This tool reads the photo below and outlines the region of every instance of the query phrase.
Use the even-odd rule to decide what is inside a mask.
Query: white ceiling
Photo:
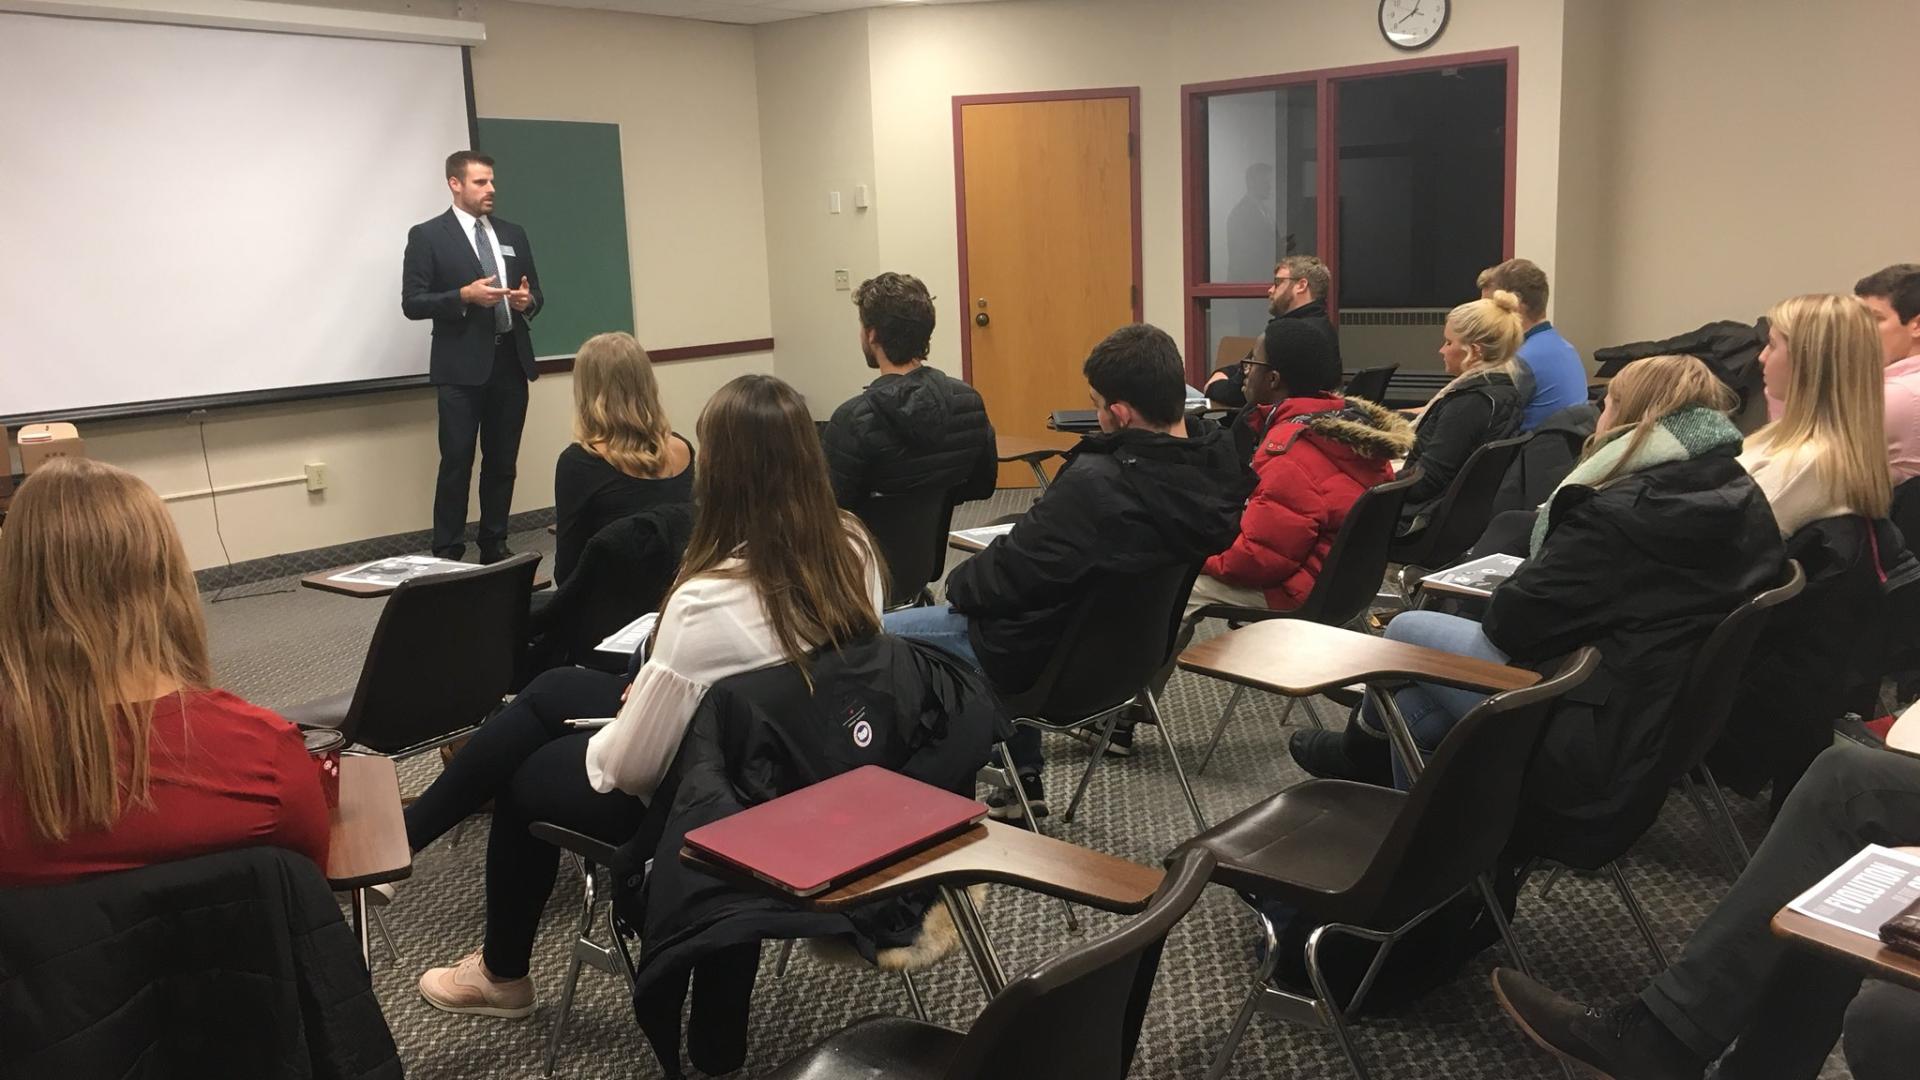
[[[686,18],[734,24],[755,24],[807,17],[811,15],[865,8],[886,7],[901,3],[975,3],[989,0],[531,0],[537,3]]]

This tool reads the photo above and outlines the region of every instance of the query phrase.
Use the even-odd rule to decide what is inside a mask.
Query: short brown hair
[[[877,341],[891,363],[902,364],[927,357],[931,335],[935,326],[935,311],[931,296],[923,282],[910,275],[885,271],[861,283],[853,295],[862,327],[875,331]]]
[[[1276,276],[1282,269],[1287,270],[1293,279],[1307,282],[1309,296],[1315,301],[1323,301],[1330,290],[1331,280],[1330,271],[1320,259],[1311,255],[1294,255],[1282,259],[1275,267]]]
[[[1477,278],[1477,286],[1484,293],[1490,289],[1505,290],[1513,293],[1519,300],[1523,313],[1530,319],[1544,318],[1549,297],[1549,283],[1546,275],[1536,264],[1524,258],[1513,258],[1482,271]]]
[[[445,174],[448,179],[465,179],[468,164],[478,164],[492,168],[495,163],[492,157],[470,150],[460,150],[449,155],[445,162]]]

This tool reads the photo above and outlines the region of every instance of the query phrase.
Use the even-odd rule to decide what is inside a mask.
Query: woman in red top
[[[0,888],[48,884],[243,846],[271,844],[297,851],[324,867],[330,826],[318,774],[295,727],[224,691],[208,689],[210,662],[197,591],[179,534],[156,494],[136,476],[96,461],[63,459],[50,462],[21,486],[0,536]]]

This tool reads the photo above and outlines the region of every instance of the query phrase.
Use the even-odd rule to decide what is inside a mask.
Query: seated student
[[[1920,263],[1892,265],[1855,283],[1854,293],[1866,304],[1874,316],[1880,336],[1885,373],[1884,399],[1891,480],[1895,486],[1920,475]]]
[[[575,441],[563,450],[556,465],[554,491],[557,532],[553,571],[557,583],[572,573],[589,540],[609,523],[663,504],[691,502],[694,477],[694,451],[673,429],[661,404],[650,359],[634,337],[625,333],[603,333],[586,340],[576,355],[572,376]]]
[[[1299,321],[1321,332],[1331,345],[1330,355],[1324,360],[1326,370],[1316,373],[1316,380],[1337,388],[1343,379],[1338,334],[1329,319],[1325,300],[1331,285],[1330,271],[1319,258],[1309,255],[1288,256],[1275,266],[1273,281],[1268,294],[1270,316]],[[1215,369],[1202,389],[1209,401],[1227,408],[1240,408],[1248,403],[1243,384],[1243,371],[1239,363],[1233,363]]]
[[[649,654],[629,688],[616,676],[566,669],[544,673],[502,713],[487,721],[406,814],[410,847],[416,852],[492,799],[494,806],[487,851],[485,944],[452,967],[429,970],[419,981],[422,997],[444,1011],[514,1018],[532,1014],[534,997],[527,967],[539,920],[557,873],[559,851],[527,834],[529,822],[547,820],[616,844],[630,839],[707,687],[728,676],[799,660],[814,649],[876,633],[884,574],[864,528],[834,505],[814,424],[799,393],[770,375],[738,376],[716,392],[699,419],[696,432],[707,457],[694,482],[699,511],[678,580],[668,596]],[[612,716],[616,719],[596,732],[572,730],[565,719]]]
[[[1782,536],[1790,536],[1814,521],[1846,514],[1861,514],[1874,519],[1886,517],[1891,501],[1887,440],[1884,433],[1884,372],[1881,341],[1871,312],[1860,299],[1835,295],[1806,295],[1778,303],[1768,315],[1768,341],[1760,357],[1767,393],[1783,402],[1781,417],[1749,436],[1739,460],[1766,495]]]
[[[871,494],[894,494],[931,488],[949,489],[953,503],[989,497],[997,482],[996,438],[980,394],[969,385],[950,377],[925,362],[936,313],[925,284],[911,276],[888,271],[862,283],[853,295],[860,319],[860,342],[867,366],[882,373],[859,394],[836,408],[822,437],[835,496],[841,506],[853,510]]]
[[[1525,400],[1514,379],[1514,359],[1523,334],[1518,300],[1511,292],[1496,290],[1489,297],[1457,306],[1448,314],[1439,351],[1447,372],[1455,377],[1430,402],[1414,426],[1414,443],[1400,472],[1418,467],[1422,475],[1407,492],[1401,518],[1400,535],[1409,536],[1422,531],[1452,481],[1474,451],[1486,443],[1509,437],[1519,430]]]
[[[976,665],[1003,694],[1030,690],[1044,668],[1090,577],[1107,573],[1142,573],[1180,563],[1195,565],[1232,542],[1252,477],[1235,455],[1229,434],[1217,425],[1184,417],[1185,384],[1178,349],[1164,330],[1141,324],[1119,328],[1093,349],[1083,367],[1102,432],[1081,440],[1044,494],[1008,533],[952,570],[946,585],[948,605],[895,611],[883,619],[887,632],[938,644]],[[1040,775],[1043,763],[1039,732],[1022,727],[1010,744],[1023,787],[1037,817],[1046,812]],[[987,799],[999,818],[1019,817],[1021,804],[1010,791]]]
[[[1844,742],[1825,751],[1792,793],[1748,866],[1688,940],[1682,955],[1630,1002],[1603,1011],[1585,1007],[1510,969],[1496,969],[1491,979],[1502,1006],[1532,1039],[1587,1073],[1630,1080],[1699,1080],[1731,1044],[1717,1074],[1723,1080],[1815,1080],[1846,1020],[1847,1057],[1857,1080],[1891,1080],[1915,1076],[1915,1033],[1920,1031],[1920,995],[1875,983],[1862,993],[1860,972],[1775,936],[1768,927],[1774,914],[1870,843],[1894,846],[1920,844],[1920,760]]]
[[[1587,644],[1600,649],[1601,666],[1575,696],[1558,703],[1530,769],[1528,815],[1543,831],[1605,820],[1659,755],[1663,725],[1696,651],[1728,612],[1781,580],[1785,554],[1762,493],[1736,460],[1741,436],[1726,415],[1735,397],[1697,358],[1677,356],[1638,361],[1614,379],[1589,452],[1536,516],[1527,560],[1488,600],[1484,622],[1428,611],[1407,611],[1388,623],[1387,638],[1499,662],[1550,668],[1562,655]],[[1385,783],[1389,776],[1384,729],[1369,707],[1343,732],[1297,732],[1290,742],[1296,762],[1315,775]],[[1416,683],[1394,696],[1419,746],[1430,752],[1484,694]]]
[[[1241,517],[1239,534],[1227,549],[1208,558],[1186,605],[1188,617],[1211,603],[1289,611],[1305,601],[1352,504],[1369,488],[1393,479],[1391,460],[1406,453],[1412,442],[1411,425],[1398,414],[1372,403],[1345,400],[1335,392],[1330,344],[1322,334],[1298,320],[1273,319],[1245,363],[1244,388],[1250,407],[1241,421],[1257,439],[1251,465],[1259,479]]]
[[[326,866],[330,826],[319,774],[298,730],[274,714],[210,685],[211,667],[200,602],[181,538],[158,496],[134,475],[96,461],[64,457],[43,465],[19,488],[0,538],[0,888],[43,885],[247,846],[285,847]]]
[[[1532,431],[1558,411],[1587,402],[1587,371],[1578,352],[1545,317],[1550,287],[1545,272],[1529,260],[1516,258],[1486,269],[1476,279],[1484,299],[1501,289],[1517,296],[1523,323],[1523,340],[1516,353],[1516,370],[1527,395],[1520,431]]]

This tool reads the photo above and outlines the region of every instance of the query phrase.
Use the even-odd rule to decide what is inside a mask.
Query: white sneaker
[[[451,967],[431,969],[419,980],[419,990],[423,998],[432,1006],[446,1012],[516,1019],[530,1016],[534,1010],[534,990],[530,977],[501,981],[493,980],[486,971],[481,950],[477,950]]]

